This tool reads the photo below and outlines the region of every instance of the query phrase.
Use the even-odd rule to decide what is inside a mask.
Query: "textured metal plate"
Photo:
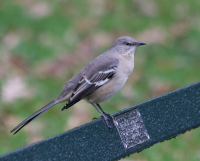
[[[140,113],[138,109],[133,109],[135,110],[130,111],[115,117],[115,124],[118,130],[120,136],[125,148],[127,149],[133,147],[146,141],[149,140],[149,136],[146,129],[142,119]]]

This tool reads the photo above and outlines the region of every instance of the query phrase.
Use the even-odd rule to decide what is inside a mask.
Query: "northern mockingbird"
[[[147,45],[143,42],[138,42],[134,39],[128,36],[124,36],[116,39],[111,45],[108,50],[103,53],[90,62],[74,75],[63,87],[63,92],[54,100],[36,112],[16,126],[11,132],[17,133],[18,131],[44,112],[53,106],[64,101],[68,101],[62,109],[63,110],[67,109],[78,102],[82,99],[85,99],[94,106],[104,119],[107,126],[111,128],[109,124],[109,117],[113,119],[112,115],[108,114],[103,110],[99,104],[108,100],[120,90],[125,83],[129,76],[132,72],[134,67],[134,54],[137,47],[141,45]]]

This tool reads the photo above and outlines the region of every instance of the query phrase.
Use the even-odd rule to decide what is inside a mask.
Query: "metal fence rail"
[[[115,124],[111,130],[106,127],[104,122],[102,119],[91,122],[63,133],[41,141],[9,153],[0,157],[0,161],[13,161],[17,160],[21,161],[40,160],[68,160],[72,161],[83,160],[98,160],[102,161],[111,160],[117,160],[133,153],[138,152],[155,144],[176,136],[189,130],[196,128],[200,126],[200,82],[190,85],[168,93],[135,106],[125,109],[114,114],[115,120]]]

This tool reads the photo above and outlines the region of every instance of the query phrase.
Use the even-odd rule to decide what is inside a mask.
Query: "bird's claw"
[[[106,124],[109,129],[113,129],[112,128],[109,123],[109,118],[108,117],[104,117],[104,120]]]
[[[103,118],[102,116],[98,117],[95,117],[91,120],[93,121]]]
[[[96,117],[93,118],[92,121],[96,121],[95,120],[103,118],[108,128],[111,129],[111,127],[109,123],[109,119],[110,120],[107,116],[111,117],[113,120],[113,116],[109,115],[106,116],[105,114],[104,116]]]
[[[110,114],[106,113],[104,114],[111,118],[113,122],[115,121],[114,117]]]

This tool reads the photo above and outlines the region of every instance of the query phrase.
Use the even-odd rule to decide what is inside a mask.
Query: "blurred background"
[[[135,57],[135,69],[122,89],[112,98],[101,105],[107,113],[112,113],[137,104],[165,93],[190,84],[200,80],[200,44],[200,1],[194,0],[170,0],[166,1],[152,0],[128,0],[124,1],[120,0],[87,0],[83,1],[75,0],[59,0],[55,1],[41,0],[1,0],[0,3],[0,155],[1,155],[29,144],[52,136],[81,125],[91,121],[93,117],[100,115],[91,105],[81,101],[66,111],[60,112],[65,103],[59,104],[47,111],[14,136],[9,133],[15,126],[36,111],[57,97],[61,92],[62,86],[80,69],[87,63],[106,50],[109,46],[117,37],[126,35],[134,38],[138,41],[142,41],[148,44],[137,49]],[[121,160],[128,161],[132,160],[137,161],[195,161],[200,160],[200,128],[179,136],[175,139],[170,140],[147,149],[137,154],[136,154]]]

